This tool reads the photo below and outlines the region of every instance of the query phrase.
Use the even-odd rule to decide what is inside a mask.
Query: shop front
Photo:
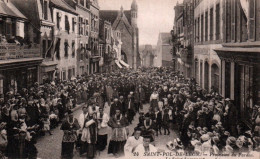
[[[5,97],[4,96],[7,92],[11,91],[15,93],[19,92],[22,88],[29,88],[39,80],[38,75],[39,77],[39,65],[42,61],[42,58],[32,58],[30,59],[21,59],[9,60],[4,62],[0,62],[0,89],[1,97]]]
[[[51,61],[45,61],[40,65],[41,67],[41,76],[39,82],[41,83],[50,82],[48,81],[53,81],[55,76],[55,70],[57,70],[57,62]]]
[[[245,124],[251,127],[252,125],[251,120],[253,111],[253,107],[260,104],[260,71],[259,73],[260,65],[260,59],[259,52],[260,48],[238,48],[224,47],[219,49],[215,50],[220,58],[221,60],[221,73],[222,93],[225,98],[229,98],[234,101],[235,106],[237,106],[239,112],[239,116]]]
[[[101,58],[100,56],[93,56],[90,58],[89,71],[91,74],[94,73],[98,73],[99,71],[99,62]]]

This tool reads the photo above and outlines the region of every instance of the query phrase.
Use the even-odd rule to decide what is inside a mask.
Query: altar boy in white
[[[139,158],[149,158],[153,157],[151,158],[157,157],[157,158],[159,157],[155,155],[158,150],[156,147],[151,144],[151,142],[152,136],[148,135],[144,135],[143,138],[143,144],[140,144],[137,146],[132,154],[134,157]]]
[[[132,156],[132,154],[135,149],[138,145],[143,144],[143,137],[141,135],[141,129],[139,128],[135,128],[134,132],[134,136],[130,136],[127,140],[126,145],[125,143],[124,150],[125,156]]]

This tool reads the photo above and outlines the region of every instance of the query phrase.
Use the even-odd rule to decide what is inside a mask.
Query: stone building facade
[[[76,23],[78,16],[75,9],[73,8],[63,0],[51,0],[51,2],[50,6],[52,10],[53,23],[54,22],[55,23],[54,30],[54,35],[55,39],[54,46],[54,61],[58,63],[57,68],[56,75],[55,75],[57,79],[66,80],[70,80],[71,78],[76,76],[77,72],[77,56],[76,52],[77,44],[76,42],[77,38],[77,33],[78,29]]]
[[[134,69],[138,68],[140,65],[139,44],[139,31],[137,22],[138,14],[138,7],[136,1],[137,0],[133,0],[131,7],[131,10],[124,10],[122,6],[119,11],[107,10],[103,10],[99,12],[103,15],[103,19],[110,21],[112,25],[112,29],[115,31],[119,31],[121,33],[122,47],[121,55],[121,59],[119,59],[120,63],[123,65],[127,64]]]
[[[100,42],[99,44],[99,48],[101,55],[101,61],[103,61],[103,66],[102,68],[103,72],[108,72],[112,71],[112,67],[114,64],[113,56],[114,58],[112,47],[112,26],[111,22],[108,21],[103,18],[103,15],[101,10],[100,15],[100,26],[99,38]]]
[[[41,57],[40,44],[40,36],[41,36],[39,28],[31,24],[29,18],[19,10],[13,2],[9,0],[2,0],[0,3],[0,67],[0,96],[3,97],[5,96],[7,92],[13,92],[14,94],[21,91],[23,87],[24,88],[29,88],[35,84],[35,82],[39,82],[40,66],[42,62],[43,58]]]
[[[223,0],[210,1],[204,0],[196,0],[194,6],[195,4],[194,15],[194,37],[195,41],[194,46],[194,65],[195,77],[198,84],[204,89],[208,91],[214,90],[219,93],[221,93],[221,62],[219,57],[214,49],[220,48],[223,41],[223,28],[224,20],[220,17],[223,17],[224,8],[223,5],[225,1]]]
[[[54,25],[51,13],[50,2],[51,4],[50,0],[41,0],[29,1],[25,4],[23,1],[19,0],[11,0],[13,3],[22,13],[28,17],[29,21],[41,32],[40,41],[41,49],[41,53],[43,60],[43,61],[40,68],[40,75],[39,82],[42,83],[48,81],[52,81],[54,78],[55,73],[57,66],[57,62],[54,61],[53,51],[54,49],[54,35],[53,33]],[[37,13],[35,17],[30,15]]]
[[[89,48],[91,52],[89,67],[89,71],[90,73],[94,73],[99,72],[100,64],[99,62],[101,58],[99,54],[99,49],[98,51],[99,43],[99,8],[100,10],[99,5],[97,0],[88,1],[90,2],[90,14],[91,12],[90,19],[90,38],[89,42],[90,46]]]
[[[75,9],[75,10],[78,15],[77,20],[73,22],[76,24],[77,30],[76,42],[77,44],[75,48],[77,56],[77,76],[81,76],[85,74],[89,74],[90,53],[89,47],[89,43],[90,39],[89,40],[90,34],[90,23],[91,15],[90,6],[90,2],[87,0],[76,0],[78,1],[70,0],[66,0],[67,4],[68,4]]]
[[[145,47],[141,52],[141,58],[142,56],[141,61],[142,67],[150,67],[154,66],[154,59],[155,49],[153,49],[152,45],[145,45]]]
[[[260,51],[260,22],[259,18],[260,14],[260,2],[256,0],[247,1],[231,0],[218,0],[214,1],[200,0],[195,0],[194,21],[194,35],[195,39],[194,52],[194,65],[196,81],[204,90],[216,92],[225,98],[230,98],[237,107],[239,114],[239,119],[250,127],[253,107],[260,104],[260,75],[258,70],[260,69],[260,61],[259,57]]]
[[[188,78],[192,77],[193,67],[192,68],[193,63],[194,45],[194,37],[193,33],[194,21],[194,0],[184,0],[182,4],[177,4],[174,9],[175,9],[175,15],[176,15],[174,23],[176,27],[175,30],[175,36],[177,37],[178,43],[175,47],[177,58],[177,70],[181,72],[187,78]]]
[[[221,61],[221,92],[222,96],[226,98],[230,98],[234,103],[238,109],[239,114],[239,118],[249,126],[251,126],[252,111],[254,106],[260,104],[260,33],[260,1],[256,0],[245,1],[231,0],[230,1],[226,1],[222,4],[225,9],[223,11],[223,27],[222,25],[223,33],[223,42],[220,48],[215,49]]]
[[[154,59],[154,66],[157,67],[163,67],[172,66],[172,59],[171,48],[172,50],[171,41],[171,33],[160,33],[158,39],[156,49],[156,51]]]

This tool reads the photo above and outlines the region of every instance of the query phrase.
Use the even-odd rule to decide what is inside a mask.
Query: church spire
[[[121,6],[120,11],[120,16],[123,17],[124,11],[123,6]]]
[[[136,0],[133,0],[131,7],[131,10],[136,10],[137,11],[138,10],[138,6]]]

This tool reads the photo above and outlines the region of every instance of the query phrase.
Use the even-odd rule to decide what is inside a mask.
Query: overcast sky
[[[175,5],[177,2],[177,0],[137,0],[138,8],[138,17],[139,37],[139,41],[140,45],[145,44],[150,44],[154,45],[157,43],[159,32],[170,32],[173,26],[174,15],[174,11],[173,9]],[[123,6],[124,10],[130,10],[131,6],[131,4],[133,0],[97,0],[99,1],[100,9],[103,10],[120,10],[120,7]],[[180,3],[183,0],[179,0]]]

